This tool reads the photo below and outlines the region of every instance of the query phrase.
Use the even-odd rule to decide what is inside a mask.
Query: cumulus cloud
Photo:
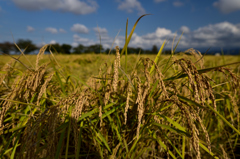
[[[94,32],[95,30],[96,39],[98,40],[93,40],[86,38],[84,38],[78,35],[79,34],[74,34],[73,37],[73,41],[72,46],[75,47],[81,44],[88,46],[90,45],[99,44],[99,36],[97,27],[93,28]],[[110,48],[113,42],[115,37],[110,37],[106,28],[104,28],[98,27],[101,35],[101,43],[104,49]],[[125,37],[123,36],[118,36],[117,40],[115,41],[114,46],[119,45],[117,46],[122,46],[125,42]]]
[[[168,39],[170,42],[173,39],[175,34],[170,30],[165,28],[162,28],[158,27],[155,31],[155,32],[140,36],[136,34],[138,33],[134,33],[130,42],[129,46],[136,47],[140,47],[146,49],[146,48],[150,48],[154,45],[158,45],[157,46],[161,45],[164,41],[166,39]]]
[[[75,24],[71,27],[71,31],[79,33],[83,33],[86,34],[90,31],[89,30],[85,25],[79,24]]]
[[[31,26],[27,26],[27,32],[32,32],[36,30],[32,27]]]
[[[39,48],[43,47],[43,46],[47,44],[44,42],[39,42],[41,43],[37,43],[36,46]]]
[[[166,1],[167,0],[154,0],[155,3],[158,3]]]
[[[134,10],[138,11],[138,15],[141,15],[146,13],[145,9],[142,7],[141,3],[137,0],[125,0],[123,1],[119,1],[120,5],[119,3],[118,8],[120,10],[124,10],[128,12],[128,13],[132,13]]]
[[[61,33],[66,33],[66,31],[64,29],[60,28],[59,31]]]
[[[182,32],[186,33],[189,33],[190,31],[190,30],[187,26],[182,26],[179,30],[182,34]]]
[[[179,49],[184,48],[182,49],[193,48],[206,48],[213,47],[211,48],[222,47],[228,48],[235,47],[239,47],[240,45],[240,24],[234,24],[227,22],[221,22],[223,23],[211,24],[197,29],[192,31],[186,26],[182,26],[179,30],[185,30],[185,32],[182,37],[178,46]],[[165,28],[160,28],[158,27],[155,31],[155,32],[150,33],[140,36],[136,33],[133,34],[129,46],[134,47],[140,47],[144,49],[151,48],[153,44],[154,45],[161,46],[164,40],[166,39],[170,42],[166,45],[167,50],[171,48],[173,39],[176,34],[170,30]],[[124,42],[124,37],[117,40],[119,44],[123,44],[119,46],[121,47],[123,46]],[[181,36],[181,31],[178,35],[177,33],[177,39]]]
[[[146,34],[147,35],[143,35],[144,39],[148,39],[150,40],[160,38],[164,38],[162,39],[167,38],[174,37],[174,33],[172,33],[172,31],[168,29],[164,28],[162,28],[158,27],[155,32]]]
[[[58,32],[59,31],[55,28],[49,27],[44,30],[53,34],[57,34]]]
[[[174,1],[173,4],[175,7],[180,7],[184,5],[182,2],[178,1]]]
[[[195,44],[204,47],[211,47],[209,46],[218,47],[239,47],[240,43],[240,29],[239,25],[235,25],[231,23],[227,22],[221,22],[223,23],[219,23],[212,25],[213,24],[203,27],[201,27],[194,31],[189,35],[189,39],[193,42],[190,43]]]
[[[235,11],[240,10],[240,1],[238,0],[219,0],[215,2],[214,1],[213,6],[217,8],[223,13],[230,13]]]
[[[97,2],[94,0],[12,0],[15,4],[17,6],[20,8],[27,10],[40,10],[47,9],[57,11],[66,12],[70,12],[76,14],[89,14],[94,12],[97,10],[98,6]]]
[[[77,45],[80,44],[88,46],[91,45],[95,44],[95,42],[94,41],[87,38],[83,38],[76,34],[73,35],[74,43],[71,45],[75,44],[73,45]]]
[[[89,46],[92,45],[99,44],[99,41],[95,41],[87,38],[84,38],[76,34],[73,35],[73,40],[74,42],[72,44],[73,47],[77,47],[80,43],[81,44],[85,46]],[[103,37],[101,37],[101,41],[102,39],[101,43],[104,49],[110,48],[114,39],[110,37],[107,35],[105,35],[103,39]],[[124,38],[123,36],[118,44],[118,40],[115,41],[115,45],[113,46],[119,45],[117,46],[122,46],[124,43]]]
[[[107,32],[108,32],[106,28],[96,27],[92,29],[97,33],[103,34],[107,34]]]
[[[73,48],[78,46],[79,44],[80,43],[74,42],[71,44]]]
[[[51,44],[56,44],[57,42],[55,40],[51,40],[50,43]]]
[[[111,47],[109,46],[113,41],[113,39],[109,37],[108,32],[106,28],[96,27],[92,29],[95,31],[96,38],[99,39],[99,34],[100,32],[101,40],[101,41],[103,45],[103,47],[107,48]]]
[[[202,49],[206,49],[210,47],[214,48],[218,48],[223,47],[223,48],[240,47],[240,24],[234,24],[227,22],[222,22],[220,23],[207,25],[199,28],[195,30],[190,30],[187,26],[183,26],[178,29],[179,32],[177,33],[166,28],[161,28],[159,27],[153,32],[142,35],[138,35],[135,31],[132,36],[131,40],[128,47],[139,47],[145,49],[151,49],[153,45],[157,45],[159,48],[163,43],[166,39],[168,42],[165,48],[167,49],[171,49],[174,36],[176,36],[175,43],[176,45],[177,40],[184,30],[184,33],[179,43],[177,48],[180,49],[196,48],[197,49],[201,48]],[[81,44],[89,46],[95,44],[99,44],[99,41],[94,41],[87,38],[80,37],[80,36],[76,34],[73,36],[74,42],[72,45],[76,45]],[[102,44],[105,49],[110,48],[115,37],[109,37],[108,34],[105,34],[102,39]],[[119,47],[123,47],[125,42],[125,36],[118,36],[115,41],[114,46],[118,45]],[[97,38],[99,36],[96,34]],[[96,27],[95,30],[96,32]]]

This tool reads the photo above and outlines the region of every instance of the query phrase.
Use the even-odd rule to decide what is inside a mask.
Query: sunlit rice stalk
[[[154,61],[158,66],[158,63],[160,59],[160,57],[161,55],[166,42],[166,41],[165,39],[155,59]],[[154,64],[151,68],[150,73],[151,75],[155,69],[155,68]]]

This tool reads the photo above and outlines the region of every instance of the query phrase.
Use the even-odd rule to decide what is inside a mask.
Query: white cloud
[[[86,38],[84,38],[78,35],[79,34],[74,34],[73,37],[73,41],[72,46],[75,47],[79,45],[80,44],[87,46],[97,44],[99,44],[99,35],[96,28],[94,28],[94,30],[96,34],[96,39],[97,39],[96,41]],[[110,37],[107,33],[107,30],[104,28],[102,28],[100,29],[103,34],[101,34],[101,43],[104,49],[109,48],[110,48],[113,42],[115,37],[114,38]],[[123,36],[118,36],[118,37],[115,42],[114,45],[114,46],[118,45],[119,46],[123,46],[123,45],[125,42],[125,37]]]
[[[173,4],[175,7],[180,7],[184,5],[185,4],[179,1],[174,1]]]
[[[208,48],[210,47],[215,48],[226,47],[224,48],[239,47],[240,45],[240,25],[238,24],[235,25],[231,23],[227,22],[221,22],[221,23],[206,25],[208,26],[201,27],[195,30],[184,33],[182,37],[178,46],[178,48]],[[184,29],[182,26],[179,30]],[[181,33],[181,31],[178,36],[178,38]]]
[[[227,22],[221,22],[223,23],[218,23],[213,25],[209,25],[204,27],[201,27],[191,33],[188,38],[193,42],[190,43],[195,44],[199,43],[198,44],[199,47],[211,47],[209,46],[218,47],[239,47],[240,43],[240,27],[231,23]]]
[[[47,44],[44,42],[40,42],[42,43],[38,43],[35,45],[39,48],[43,47],[43,46]]]
[[[96,1],[94,0],[12,0],[15,4],[16,5],[20,8],[28,10],[40,10],[47,9],[57,11],[66,12],[70,12],[76,14],[88,14],[96,11],[98,7],[98,5]]]
[[[132,35],[132,37],[128,47],[139,47],[145,49],[151,49],[153,45],[157,45],[159,48],[163,44],[164,40],[168,41],[165,48],[167,49],[171,49],[174,36],[176,35],[175,42],[176,43],[182,33],[181,31],[185,31],[184,32],[183,36],[182,36],[177,48],[180,49],[196,48],[197,49],[201,48],[206,49],[210,47],[215,48],[219,47],[217,48],[224,47],[222,48],[239,47],[240,45],[240,24],[234,24],[227,22],[221,22],[223,23],[212,24],[205,26],[199,28],[195,30],[190,30],[187,26],[183,26],[178,29],[178,34],[176,34],[172,31],[166,28],[161,28],[159,27],[153,32],[139,36],[136,32]],[[78,44],[82,44],[87,46],[95,44],[99,44],[98,40],[94,41],[87,38],[80,37],[79,35],[75,34],[73,37],[74,41],[71,45],[77,46]],[[115,37],[109,37],[108,34],[104,34],[104,36],[101,36],[102,40],[101,43],[105,49],[110,48]],[[126,40],[124,36],[118,36],[114,43],[113,48],[117,45],[122,48]],[[98,37],[98,34],[95,35]]]
[[[92,29],[95,31],[96,38],[99,39],[99,32],[101,37],[101,42],[103,46],[103,47],[108,48],[110,47],[110,45],[113,41],[113,39],[109,37],[108,32],[106,28],[96,27]]]
[[[182,34],[182,32],[186,33],[189,33],[190,31],[190,30],[187,26],[182,26],[179,30]]]
[[[57,42],[55,40],[51,40],[50,43],[51,44],[56,44]]]
[[[240,45],[240,23],[238,24],[234,24],[227,22],[221,22],[223,23],[212,24],[207,26],[201,27],[195,30],[191,31],[190,30],[187,26],[183,26],[178,30],[185,30],[185,32],[182,37],[179,43],[178,47],[179,49],[184,48],[182,49],[193,48],[207,48],[211,47],[214,48],[219,47],[217,48],[223,47],[227,48],[234,47],[239,47]],[[144,49],[146,49],[151,48],[154,44],[160,47],[165,39],[169,40],[165,48],[169,49],[172,47],[172,43],[175,33],[168,29],[164,28],[157,28],[154,32],[150,33],[140,36],[136,33],[133,34],[129,46],[134,47],[140,47]],[[116,42],[120,47],[123,47],[124,41],[124,37],[119,37]],[[180,38],[181,32],[177,35],[176,39]],[[176,45],[176,41],[175,39],[175,43]]]
[[[95,44],[95,42],[94,41],[87,38],[83,38],[76,34],[73,35],[74,43],[73,42],[74,45],[81,44],[87,46]]]
[[[226,13],[230,13],[235,11],[240,10],[240,0],[219,0],[213,3],[214,8],[215,7],[218,8],[221,12]]]
[[[108,32],[106,28],[96,27],[93,29],[98,35],[98,33],[103,34],[107,34],[107,32]]]
[[[158,3],[166,1],[167,0],[154,0],[155,3]]]
[[[79,33],[83,33],[87,34],[89,31],[89,30],[85,25],[79,24],[75,24],[71,27],[71,31]]]
[[[32,32],[36,30],[32,27],[31,26],[27,26],[27,32]]]
[[[71,44],[73,48],[78,46],[79,44],[80,43],[74,42]]]
[[[59,31],[55,28],[49,27],[44,30],[53,34],[57,34],[58,32]]]
[[[138,33],[134,33],[130,42],[129,46],[136,47],[145,48],[143,49],[150,48],[154,45],[158,45],[157,46],[161,45],[164,41],[165,39],[172,40],[174,36],[174,34],[171,30],[164,28],[162,28],[158,27],[155,31],[155,32],[140,36],[136,34]]]
[[[171,32],[172,31],[164,28],[159,28],[159,26],[155,32],[158,38],[159,37],[164,37],[169,36],[173,36],[173,33]]]
[[[145,9],[142,7],[141,3],[137,0],[126,0],[122,1],[118,1],[121,3],[118,5],[118,9],[120,10],[124,10],[128,12],[128,13],[132,13],[135,9],[136,10],[138,11],[138,15],[141,15],[146,13]]]
[[[66,33],[66,31],[64,29],[60,28],[59,31],[61,33]]]
[[[144,39],[149,40],[151,40],[159,38],[166,39],[164,38],[174,37],[174,35],[171,31],[171,30],[164,28],[162,28],[158,27],[155,32],[146,34],[147,35],[143,35]]]

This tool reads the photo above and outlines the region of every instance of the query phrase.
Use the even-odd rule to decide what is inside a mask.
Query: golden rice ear
[[[132,94],[131,81],[129,81],[127,87],[127,96],[125,110],[124,114],[125,120],[124,122],[126,126],[127,120],[127,114],[129,107],[129,103],[130,97]]]
[[[14,61],[14,59],[11,59],[11,61],[5,64],[0,70],[1,71],[6,72],[6,73],[0,76],[0,87],[3,85],[9,89],[8,82],[7,81],[9,80],[4,80],[10,77],[8,76],[11,76],[11,70],[13,70],[12,65],[13,64],[17,61]]]
[[[143,93],[141,81],[139,77],[137,77],[138,81],[137,88],[138,86],[137,93],[138,91],[137,97],[136,104],[138,104],[137,110],[138,112],[138,119],[137,134],[137,139],[139,139],[140,127],[142,122],[142,118],[144,114],[142,113],[144,113],[144,109],[143,100],[142,93]]]
[[[189,54],[193,56],[194,57],[196,62],[194,62],[195,66],[198,62],[199,64],[201,69],[202,69],[204,64],[204,60],[203,56],[200,51],[196,50],[196,49],[191,48],[189,49],[188,49],[185,51],[184,52]],[[187,56],[186,57],[187,59]]]
[[[37,55],[36,62],[36,70],[37,70],[39,66],[38,67],[39,63],[39,62],[42,58],[44,54],[44,53],[49,45],[47,44],[42,47]]]
[[[118,77],[119,75],[118,76],[119,71],[118,73],[118,69],[120,66],[120,60],[119,47],[117,46],[115,47],[116,51],[116,55],[114,63],[114,74],[112,86],[113,86],[113,91],[116,92],[117,90]]]
[[[46,89],[48,84],[51,80],[54,74],[54,71],[52,74],[48,76],[48,77],[45,81],[40,90],[37,100],[37,105],[40,106],[39,102],[41,97],[42,97],[43,93],[47,94],[46,93]]]

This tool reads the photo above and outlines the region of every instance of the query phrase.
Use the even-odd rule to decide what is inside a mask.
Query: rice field
[[[105,63],[113,62],[115,57],[115,53],[114,51],[110,54],[90,54],[74,55],[54,54],[54,57],[59,65],[61,69],[63,69],[65,73],[70,74],[76,76],[81,79],[85,82],[92,76],[97,76],[99,72],[99,67]],[[203,57],[204,67],[207,68],[223,65],[229,63],[240,62],[240,56],[230,56],[232,55],[218,56],[207,55]],[[130,71],[134,69],[135,65],[140,58],[140,57],[145,58],[149,58],[153,61],[157,55],[129,54],[127,61],[127,72],[132,72]],[[25,64],[29,67],[34,68],[37,56],[35,55],[27,55],[20,57],[20,61]],[[8,62],[13,59],[9,56],[0,56],[0,69]],[[166,55],[162,54],[160,58],[159,66],[165,65],[169,59],[170,55]],[[188,56],[183,53],[180,55],[175,55],[172,57],[173,59],[188,58],[197,61],[193,57],[195,56]],[[42,55],[42,59],[38,63],[42,64],[50,62],[49,57],[51,55]],[[15,62],[15,67],[21,71],[23,71],[27,68],[19,62]],[[125,56],[121,56],[121,62],[122,66],[125,65]],[[20,55],[13,55],[14,58],[18,58]],[[237,65],[229,66],[229,67],[233,68]]]
[[[240,142],[239,138],[240,132],[239,113],[240,97],[240,63],[239,56],[204,56],[196,50],[190,49],[180,55],[162,55],[163,44],[158,54],[154,56],[134,55],[126,55],[127,45],[135,28],[133,28],[121,53],[117,46],[111,55],[72,55],[43,55],[49,45],[42,46],[38,55],[25,55],[10,57],[1,56],[0,85],[0,132],[1,136],[0,153],[0,158],[36,159],[83,158],[112,158],[172,158],[176,159],[205,158],[239,158]]]

